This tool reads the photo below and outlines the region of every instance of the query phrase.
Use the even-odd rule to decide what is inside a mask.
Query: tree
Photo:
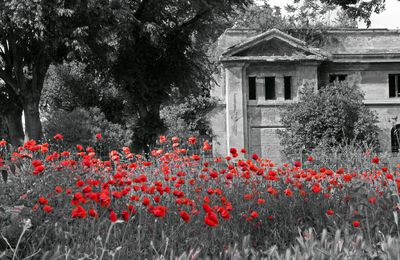
[[[70,112],[77,108],[83,108],[87,109],[97,107],[104,113],[107,119],[112,122],[124,125],[127,117],[129,116],[125,108],[124,103],[126,100],[125,96],[120,93],[113,79],[108,77],[106,78],[89,70],[87,65],[80,62],[72,61],[50,66],[46,77],[42,94],[40,105],[41,111],[47,116],[51,116],[52,113],[60,109],[65,111]]]
[[[339,6],[344,9],[350,18],[356,19],[358,18],[364,20],[367,24],[368,28],[371,24],[370,18],[373,12],[378,13],[384,10],[385,6],[385,0],[368,0],[370,1],[362,0],[320,0],[321,2],[326,4]],[[300,1],[296,0],[294,1]]]
[[[15,124],[14,128],[8,123],[9,130],[17,141],[23,139],[20,132],[22,107],[24,112],[25,122],[25,138],[41,140],[42,134],[42,128],[39,111],[39,103],[46,73],[51,63],[58,62],[67,57],[70,50],[79,50],[82,46],[79,40],[83,38],[91,39],[87,27],[91,19],[101,16],[103,6],[108,6],[109,2],[105,0],[97,1],[77,1],[71,0],[57,1],[53,0],[41,1],[19,0],[21,1],[0,0],[0,78],[5,84],[1,92],[2,108],[6,108],[5,117],[10,117]]]
[[[212,73],[209,59],[206,54],[208,45],[218,37],[222,31],[215,28],[220,28],[220,17],[227,17],[238,9],[245,7],[252,0],[231,0],[227,1],[211,0],[198,0],[178,1],[174,0],[156,1],[148,0],[138,1],[131,0],[129,1],[114,1],[113,18],[116,24],[110,25],[117,30],[110,29],[108,35],[102,34],[104,41],[108,41],[115,48],[109,56],[108,64],[112,68],[111,72],[122,92],[126,93],[129,109],[136,114],[138,119],[134,127],[134,143],[137,149],[145,148],[156,140],[157,135],[165,129],[160,116],[160,110],[163,104],[168,103],[172,89],[177,89],[181,95],[196,94],[209,87]]]
[[[281,144],[284,148],[284,153],[289,154],[304,148],[310,151],[323,141],[332,146],[354,142],[358,144],[365,142],[371,145],[377,146],[378,142],[377,138],[379,129],[376,124],[378,121],[376,114],[369,110],[363,103],[364,97],[362,93],[356,86],[348,87],[347,83],[336,83],[325,87],[316,92],[311,88],[305,87],[300,94],[300,101],[289,105],[282,110],[281,115],[281,121],[285,130],[277,131],[281,139]]]

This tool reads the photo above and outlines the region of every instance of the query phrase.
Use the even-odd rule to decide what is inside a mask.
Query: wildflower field
[[[394,165],[388,165],[372,154],[365,154],[362,165],[331,167],[320,161],[318,157],[311,155],[304,162],[294,161],[280,165],[239,148],[231,148],[228,157],[211,158],[211,144],[199,141],[194,137],[184,140],[161,136],[157,148],[147,155],[134,154],[126,147],[112,151],[105,157],[95,153],[102,141],[102,136],[98,134],[92,147],[63,147],[63,135],[58,134],[48,143],[27,142],[21,147],[13,149],[4,141],[0,142],[0,169],[6,182],[0,183],[0,259],[184,259],[209,258],[323,259],[364,258],[397,259],[400,255],[398,218],[399,204],[400,170]]]

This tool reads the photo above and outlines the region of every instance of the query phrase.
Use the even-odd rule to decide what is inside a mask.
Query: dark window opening
[[[275,90],[275,77],[266,77],[265,80],[265,99],[268,100],[276,99]]]
[[[399,152],[400,144],[400,124],[399,124],[395,126],[391,129],[391,144],[392,152],[398,153]]]
[[[257,99],[256,90],[256,77],[250,77],[247,79],[249,79],[248,83],[249,87],[249,100],[255,100]]]
[[[331,74],[329,77],[329,81],[330,83],[337,82],[341,82],[346,81],[347,77],[347,75],[343,74]]]
[[[291,86],[292,85],[291,82],[291,77],[289,76],[285,77],[284,78],[284,90],[285,100],[289,100],[292,99]]]
[[[389,97],[400,97],[400,88],[399,86],[400,74],[389,74]]]

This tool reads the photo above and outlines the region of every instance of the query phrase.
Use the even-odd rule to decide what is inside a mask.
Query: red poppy
[[[166,207],[164,206],[155,206],[153,212],[154,216],[158,217],[162,217],[161,218],[165,216],[166,212]]]
[[[129,219],[129,212],[127,210],[123,210],[121,214],[122,218],[124,221],[128,221]]]
[[[190,220],[190,216],[186,211],[182,211],[181,210],[180,215],[183,221],[187,222],[187,224]]]
[[[189,137],[188,141],[189,141],[190,144],[194,145],[197,141],[198,140],[194,137]]]
[[[50,213],[54,210],[53,209],[51,206],[47,205],[46,204],[43,208],[43,209],[46,213]]]
[[[97,135],[96,133],[96,137],[95,135],[96,139],[98,139],[98,140],[102,138],[102,136],[99,132]]]
[[[258,213],[259,212],[254,211],[252,212],[250,213],[252,214],[250,214],[252,218],[257,218],[259,216]]]
[[[47,204],[48,202],[48,200],[46,198],[42,197],[41,196],[38,200],[39,203],[43,205]]]
[[[379,163],[380,159],[379,158],[375,156],[375,157],[372,158],[372,163],[377,164]]]
[[[60,134],[56,134],[54,137],[55,140],[62,140],[63,138],[64,137]]]
[[[360,226],[360,222],[358,221],[353,221],[353,223],[352,223],[354,227],[359,227]]]
[[[86,218],[87,214],[86,210],[81,206],[79,204],[77,207],[72,210],[72,217],[75,218]]]
[[[95,218],[98,218],[98,214],[96,210],[94,209],[90,209],[89,211],[89,215]]]
[[[111,222],[116,222],[118,218],[117,214],[112,210],[111,210],[109,214],[109,218]]]
[[[326,211],[327,215],[333,215],[334,213],[335,212],[331,209],[329,209]]]

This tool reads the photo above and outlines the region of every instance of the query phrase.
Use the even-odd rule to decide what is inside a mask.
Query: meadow
[[[231,148],[229,157],[211,157],[211,145],[194,137],[187,139],[160,137],[156,148],[146,155],[134,153],[127,147],[111,151],[105,156],[95,152],[101,146],[102,136],[98,133],[92,147],[64,147],[62,134],[58,134],[46,144],[31,140],[15,150],[4,141],[0,141],[0,167],[7,182],[0,183],[0,259],[195,259],[199,258],[242,259],[363,259],[367,258],[396,259],[400,257],[400,230],[398,225],[400,174],[400,165],[390,165],[373,153],[363,153],[358,163],[330,165],[317,154],[307,156],[303,162],[295,160],[280,165],[240,148]]]

